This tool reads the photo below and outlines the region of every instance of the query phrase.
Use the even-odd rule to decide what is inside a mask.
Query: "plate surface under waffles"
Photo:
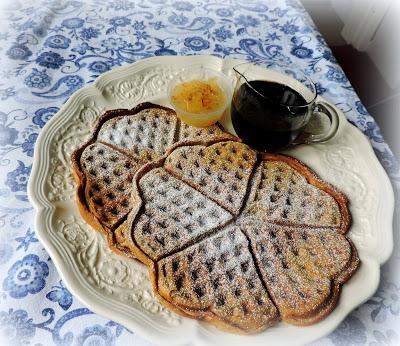
[[[341,285],[348,280],[360,263],[353,245],[345,235],[350,225],[350,216],[345,196],[320,179],[299,161],[284,155],[260,154],[214,126],[206,129],[196,129],[182,124],[171,110],[151,104],[142,104],[131,110],[108,111],[101,119],[91,139],[73,154],[73,167],[78,186],[78,204],[84,218],[97,229],[107,234],[110,246],[121,253],[137,258],[148,266],[154,290],[163,304],[183,315],[206,320],[226,330],[244,333],[256,333],[281,320],[300,325],[314,323],[326,316],[336,305]]]

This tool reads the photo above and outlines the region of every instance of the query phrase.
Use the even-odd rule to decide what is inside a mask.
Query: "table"
[[[145,0],[133,2],[126,0],[69,1],[61,2],[48,0],[35,2],[12,1],[0,14],[0,62],[0,224],[0,344],[63,345],[123,345],[127,344],[148,345],[147,341],[116,323],[94,314],[71,295],[60,279],[50,258],[36,238],[33,225],[34,211],[27,198],[27,183],[32,166],[32,159],[36,140],[45,123],[56,113],[71,94],[86,84],[92,83],[97,76],[113,67],[131,63],[146,57],[165,55],[211,54],[217,56],[253,60],[280,57],[303,68],[316,82],[319,93],[339,107],[351,122],[368,136],[378,157],[390,176],[397,196],[400,188],[400,167],[384,140],[374,119],[369,115],[307,13],[298,0],[245,1],[179,1]],[[382,269],[381,285],[374,297],[354,311],[332,334],[316,342],[315,345],[362,345],[399,344],[400,334],[396,329],[400,319],[400,253],[397,227],[395,230],[395,247],[393,256]]]

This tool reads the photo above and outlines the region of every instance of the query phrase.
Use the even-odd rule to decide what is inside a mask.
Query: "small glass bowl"
[[[170,103],[175,110],[178,116],[183,122],[196,127],[207,127],[217,122],[221,118],[231,101],[233,90],[231,81],[226,75],[218,71],[203,67],[204,66],[195,66],[187,68],[176,76],[170,83],[167,90],[168,99]],[[206,81],[211,79],[214,79],[219,87],[225,95],[225,101],[221,107],[214,111],[202,113],[192,113],[184,110],[177,106],[172,97],[173,92],[176,86],[183,83],[187,83],[195,80]]]

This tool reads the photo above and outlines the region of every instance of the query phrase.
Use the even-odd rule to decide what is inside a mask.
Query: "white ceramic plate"
[[[300,159],[313,169],[325,180],[334,184],[346,194],[350,200],[353,223],[349,235],[357,247],[362,264],[360,268],[343,288],[338,306],[325,320],[308,327],[296,327],[282,322],[255,336],[238,336],[222,332],[207,324],[178,316],[162,306],[153,295],[145,266],[136,261],[119,256],[109,251],[105,238],[88,226],[80,216],[75,200],[75,184],[71,173],[70,156],[75,147],[87,139],[102,112],[115,108],[130,108],[144,100],[166,105],[166,90],[168,82],[187,65],[200,64],[230,73],[231,67],[241,61],[225,60],[210,56],[189,56],[185,57],[159,57],[146,59],[125,67],[115,69],[99,77],[94,84],[77,91],[43,129],[36,144],[33,169],[29,182],[29,197],[37,211],[35,228],[38,237],[52,258],[63,280],[74,296],[93,311],[117,322],[155,342],[166,344],[182,344],[191,342],[197,344],[222,344],[295,345],[310,342],[330,333],[353,309],[373,295],[379,283],[380,265],[388,259],[392,250],[392,222],[394,203],[393,191],[388,178],[376,157],[368,140],[360,131],[350,124],[340,112],[340,126],[337,135],[328,143],[296,147],[286,152]]]

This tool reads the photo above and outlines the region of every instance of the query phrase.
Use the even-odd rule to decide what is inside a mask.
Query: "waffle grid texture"
[[[341,286],[360,265],[356,250],[345,234],[350,226],[350,216],[345,196],[320,179],[302,163],[288,156],[258,153],[215,126],[204,129],[196,129],[180,122],[171,110],[151,104],[142,104],[132,110],[113,111],[102,118],[91,139],[74,153],[72,158],[78,187],[78,204],[84,218],[93,226],[107,235],[110,247],[118,252],[138,259],[148,265],[154,291],[166,306],[183,315],[205,320],[225,330],[246,334],[259,332],[281,320],[298,325],[315,323],[325,317],[336,305]]]

